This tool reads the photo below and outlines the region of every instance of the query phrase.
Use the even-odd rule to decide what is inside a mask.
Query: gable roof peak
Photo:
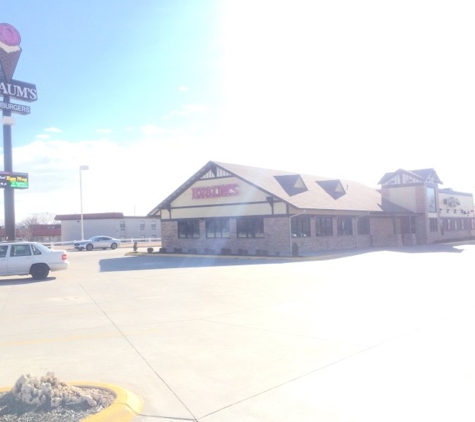
[[[442,184],[442,182],[433,168],[429,168],[412,170],[406,170],[401,168],[393,172],[389,172],[384,175],[378,183],[381,185],[386,183],[392,179],[399,175],[403,175],[408,176],[423,183],[424,182],[428,182],[433,183]],[[395,183],[397,184],[403,184],[402,183]]]

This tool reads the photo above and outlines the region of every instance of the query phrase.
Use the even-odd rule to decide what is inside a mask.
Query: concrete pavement
[[[404,251],[378,251],[338,259],[300,262],[279,262],[251,260],[214,261],[211,257],[206,259],[175,257],[124,257],[124,251],[104,251],[70,254],[71,269],[43,282],[34,282],[24,278],[0,279],[0,386],[12,385],[23,372],[39,375],[53,370],[63,381],[101,382],[118,385],[140,396],[145,405],[133,422],[190,420],[203,422],[282,421],[348,421],[359,422],[443,420],[475,421],[475,333],[474,279],[475,245],[439,246],[427,248],[410,248]]]

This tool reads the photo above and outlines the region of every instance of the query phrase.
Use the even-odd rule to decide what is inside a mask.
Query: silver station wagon
[[[25,275],[30,275],[35,279],[45,279],[50,272],[65,270],[69,267],[69,262],[67,259],[67,254],[65,250],[52,250],[41,244],[34,242],[0,242],[0,276]]]

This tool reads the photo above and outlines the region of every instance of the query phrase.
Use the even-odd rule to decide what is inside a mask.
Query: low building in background
[[[33,224],[26,227],[21,227],[16,229],[15,235],[17,240],[24,240],[33,241],[41,243],[60,242],[61,240],[61,224]],[[1,227],[0,230],[0,240],[5,241],[6,239],[5,228]]]
[[[371,188],[351,180],[337,179],[210,161],[149,213],[149,217],[161,217],[162,252],[240,254],[245,255],[275,255],[306,254],[326,250],[430,244],[452,240],[473,239],[475,234],[475,222],[473,194],[438,188],[441,182],[434,169],[412,170],[399,170],[385,174],[379,183],[381,189]]]
[[[87,239],[93,236],[102,235],[113,237],[119,239],[160,239],[161,235],[161,231],[160,222],[158,217],[128,217],[116,212],[111,212],[107,213],[93,213],[83,214],[84,238]],[[56,216],[55,220],[61,222],[61,241],[66,242],[66,241],[81,240],[81,214],[65,214]]]

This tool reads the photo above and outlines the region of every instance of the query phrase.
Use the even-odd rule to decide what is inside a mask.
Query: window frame
[[[7,256],[8,249],[8,245],[0,245],[0,258],[6,258]]]
[[[311,237],[311,224],[309,215],[299,215],[294,217],[290,217],[291,219],[291,236],[300,238],[307,237]]]
[[[200,238],[200,234],[199,219],[186,219],[182,220],[178,220],[177,228],[177,232],[178,238],[189,239],[195,239]]]
[[[31,245],[30,244],[31,248],[33,255],[42,255],[42,251],[34,245]]]
[[[11,245],[10,256],[12,258],[32,256],[33,254],[31,248],[29,244],[19,244],[15,245]],[[17,255],[17,250],[23,250],[27,253],[24,253]]]
[[[445,219],[445,224],[444,224],[446,232],[447,231],[452,231],[452,225],[451,220],[452,219],[449,218]]]
[[[427,199],[427,210],[429,213],[433,213],[437,212],[436,191],[437,190],[433,187],[428,187],[426,191]]]
[[[325,216],[317,216],[315,219],[315,232],[317,237],[332,236],[334,232],[333,227],[333,217]]]
[[[236,228],[237,238],[265,238],[264,227],[264,217],[241,217],[236,219]]]
[[[230,238],[230,218],[214,218],[210,219],[205,219],[205,228],[206,238]]]
[[[353,218],[351,217],[341,217],[341,216],[337,218],[337,232],[339,236],[352,236],[353,234]]]

